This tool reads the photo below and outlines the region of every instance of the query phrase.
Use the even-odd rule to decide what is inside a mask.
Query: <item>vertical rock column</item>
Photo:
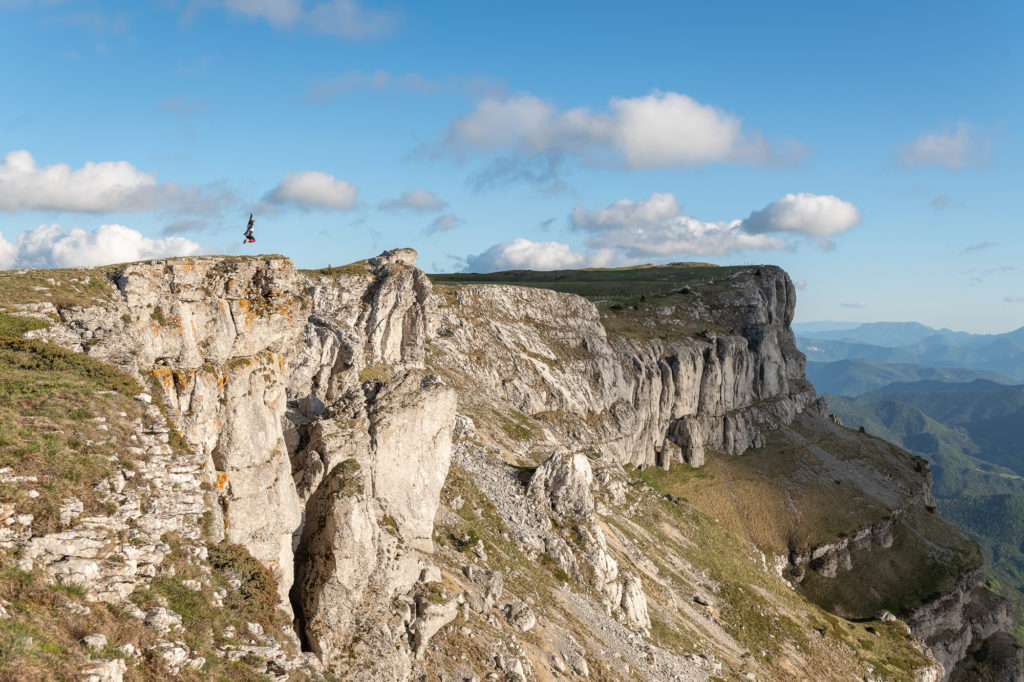
[[[285,359],[299,341],[306,316],[303,291],[290,260],[279,258],[237,260],[211,257],[140,263],[126,266],[115,279],[123,299],[120,327],[109,332],[89,352],[156,379],[182,436],[194,451],[207,456],[208,479],[214,489],[215,533],[242,545],[275,573],[284,606],[293,579],[292,532],[299,526],[301,513],[283,436],[282,423],[286,407]]]

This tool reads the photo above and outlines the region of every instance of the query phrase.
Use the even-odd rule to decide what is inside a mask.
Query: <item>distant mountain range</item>
[[[844,396],[854,396],[883,389],[891,384],[899,382],[921,382],[932,380],[945,384],[965,383],[980,379],[1006,385],[1021,383],[1015,379],[998,372],[957,368],[943,368],[904,363],[887,363],[871,360],[854,358],[830,362],[808,361],[806,371],[807,377],[820,393],[827,393]]]
[[[1024,414],[1024,327],[1004,334],[974,334],[934,328],[914,322],[857,324],[840,322],[793,323],[799,347],[808,356],[807,376],[845,425],[898,444],[929,459],[934,480],[933,492],[941,512],[969,531],[984,551],[993,585],[1013,603],[1019,641],[1024,641]]]
[[[1019,381],[1024,381],[1024,327],[1002,334],[973,334],[945,329],[937,329],[914,322],[893,323],[882,322],[862,324],[852,328],[843,328],[844,323],[833,323],[841,328],[821,329],[822,323],[793,324],[799,347],[812,362],[831,362],[850,359],[861,359],[890,364],[910,364],[936,368],[955,368],[996,372]],[[974,378],[986,378],[1000,382],[1000,377],[980,376]]]

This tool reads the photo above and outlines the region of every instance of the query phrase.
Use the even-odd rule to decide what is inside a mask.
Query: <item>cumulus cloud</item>
[[[1004,301],[1008,303],[1024,303],[1024,295],[1009,295],[1004,298]]]
[[[252,19],[263,20],[275,28],[291,30],[300,29],[341,38],[353,39],[377,37],[390,33],[398,23],[398,15],[392,12],[365,8],[354,0],[324,0],[308,6],[305,0],[216,0],[205,2],[201,0],[199,4],[205,6],[219,6]],[[191,10],[197,9],[194,3]]]
[[[586,234],[585,253],[574,252],[568,245],[557,241],[535,242],[522,238],[496,245],[481,254],[467,258],[469,271],[490,271],[504,269],[553,269],[592,266],[625,265],[652,258],[667,258],[681,255],[718,256],[745,250],[779,250],[792,248],[792,244],[774,233],[802,236],[825,246],[822,237],[835,235],[852,228],[860,219],[860,212],[853,204],[829,195],[789,194],[754,212],[745,220],[705,222],[684,214],[683,209],[672,193],[652,193],[648,199],[638,201],[623,199],[606,206],[589,209],[577,205],[569,216],[570,226]],[[800,281],[798,288],[805,288],[806,282]]]
[[[454,215],[455,214],[447,213],[438,217],[428,226],[426,230],[428,234],[432,234],[440,232],[446,232],[459,226],[465,222]]]
[[[982,165],[988,153],[989,140],[978,128],[961,120],[953,130],[946,129],[942,132],[924,134],[908,144],[896,148],[896,160],[899,165],[910,167],[941,166],[953,170]]]
[[[766,164],[801,156],[798,144],[784,150],[773,148],[759,131],[744,129],[741,119],[716,107],[701,103],[684,94],[656,91],[643,97],[611,99],[605,112],[581,108],[559,111],[549,102],[527,93],[501,97],[486,97],[478,103],[475,109],[451,122],[440,145],[441,151],[461,156],[473,153],[513,149],[518,155],[534,157],[556,154],[574,154],[590,165],[643,169],[667,167],[694,167],[717,163],[736,164]]]
[[[0,236],[0,268],[23,267],[39,268],[85,266],[93,266],[157,258],[198,255],[207,252],[198,244],[185,238],[176,236],[155,238],[146,237],[136,230],[117,224],[105,224],[91,231],[74,228],[69,229],[57,224],[41,224],[35,228],[22,232],[13,244]]]
[[[772,232],[784,232],[800,234],[815,241],[825,248],[832,245],[826,238],[838,235],[857,225],[862,220],[862,214],[855,205],[831,195],[818,195],[807,193],[792,194],[792,193],[770,203],[763,209],[753,212],[741,225],[746,232],[753,234],[762,234]]]
[[[393,211],[409,210],[419,213],[435,212],[442,210],[447,204],[430,191],[416,188],[402,192],[399,197],[382,201],[379,205],[380,210]]]
[[[796,289],[801,290],[802,290],[806,289],[807,285],[807,284],[806,280],[798,280],[795,284]]]
[[[277,185],[264,196],[263,201],[273,205],[288,205],[304,211],[319,209],[332,209],[346,211],[355,208],[357,204],[358,188],[346,181],[337,179],[333,175],[317,171],[303,171],[286,175]]]
[[[212,186],[204,188],[185,186],[169,182],[158,182],[154,175],[141,171],[126,161],[87,162],[77,170],[64,163],[40,167],[28,151],[16,150],[8,153],[0,162],[0,210],[10,212],[25,210],[46,210],[76,212],[108,212],[141,211],[163,208],[179,212],[195,214],[216,211],[225,203],[234,200],[233,194],[222,187]]]
[[[519,269],[542,270],[551,270],[575,268],[583,266],[587,260],[585,255],[573,251],[568,244],[556,241],[536,242],[523,238],[516,238],[515,240],[494,245],[481,254],[467,256],[466,272],[489,272]]]
[[[768,233],[796,233],[822,244],[825,235],[831,236],[852,228],[860,219],[860,213],[854,205],[835,197],[807,194],[787,195],[754,212],[745,220],[705,222],[685,214],[672,193],[653,193],[648,200],[635,201],[624,199],[605,207],[586,210],[577,204],[570,217],[571,225],[589,233],[587,244],[591,247],[616,249],[628,257],[663,256],[682,253],[696,255],[721,255],[746,249],[778,250],[791,246],[784,239]]]

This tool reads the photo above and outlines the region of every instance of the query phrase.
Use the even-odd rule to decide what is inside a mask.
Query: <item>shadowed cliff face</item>
[[[428,671],[492,670],[519,680],[600,669],[607,678],[696,679],[742,672],[777,680],[785,670],[819,680],[860,665],[829,652],[828,639],[857,626],[836,626],[822,641],[750,639],[758,632],[738,608],[750,599],[723,587],[737,578],[695,551],[680,511],[722,521],[719,532],[744,538],[738,553],[774,597],[758,609],[800,621],[801,600],[782,579],[811,578],[801,589],[824,603],[845,604],[833,588],[857,573],[858,551],[886,552],[895,524],[930,507],[928,474],[904,453],[869,445],[861,436],[827,423],[790,330],[796,294],[787,274],[773,267],[744,270],[637,310],[601,311],[583,298],[541,289],[477,285],[433,287],[407,248],[333,271],[297,272],[286,258],[196,258],[127,265],[110,274],[111,295],[93,306],[60,308],[61,323],[34,334],[126,369],[157,391],[200,464],[213,537],[242,544],[272,571],[305,648],[336,674],[355,679],[405,679]],[[978,604],[1001,608],[979,585],[973,564],[939,597],[930,596],[904,615],[947,669],[976,641],[1004,628],[999,617],[980,618]],[[849,480],[849,496],[834,496],[827,523],[811,524],[824,489]],[[927,679],[940,679],[933,662],[911,649],[903,657]],[[742,651],[784,644],[768,661],[748,661]],[[704,595],[707,615],[689,613],[692,594]],[[595,632],[620,633],[600,644],[589,640]],[[699,658],[690,640],[712,642]],[[634,642],[647,642],[648,654],[636,655]],[[794,465],[792,452],[811,458]],[[769,514],[773,524],[751,524]],[[895,665],[879,653],[878,666]]]

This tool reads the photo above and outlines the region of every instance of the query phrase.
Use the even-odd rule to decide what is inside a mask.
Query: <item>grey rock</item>
[[[122,682],[124,673],[127,671],[127,666],[124,660],[117,658],[103,660],[91,661],[81,668],[79,675],[80,682]]]
[[[95,651],[102,651],[107,645],[107,637],[102,634],[90,634],[85,636],[81,639],[81,643],[85,645],[86,647]]]
[[[507,605],[505,612],[506,618],[510,625],[520,632],[526,632],[533,628],[536,624],[537,620],[535,615],[528,605],[523,602],[517,601]]]

